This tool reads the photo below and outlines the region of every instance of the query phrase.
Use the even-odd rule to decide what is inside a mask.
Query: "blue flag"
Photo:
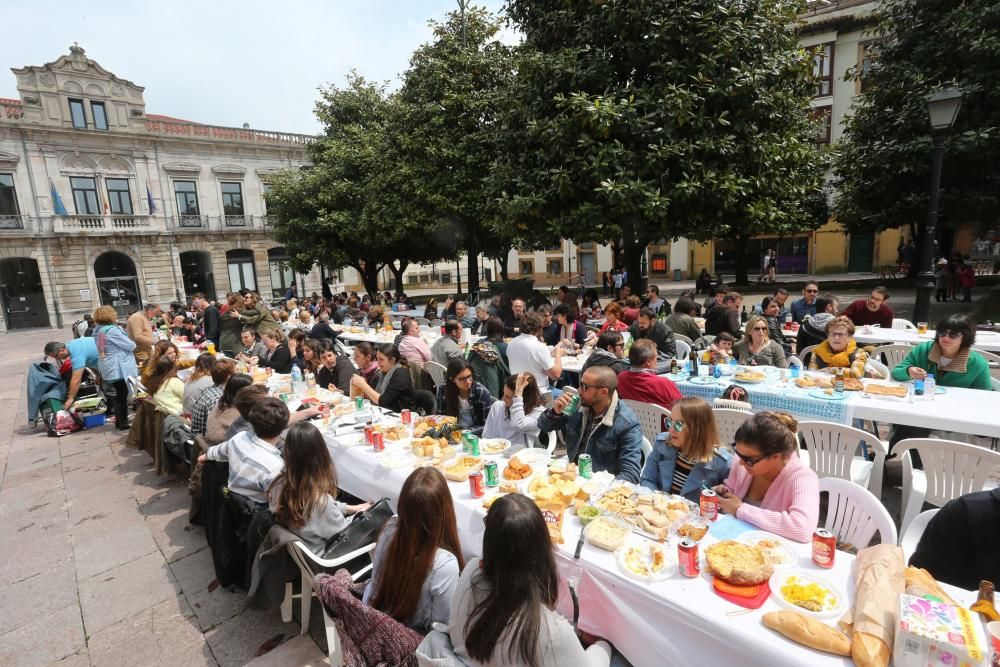
[[[56,188],[51,178],[50,179],[50,192],[52,199],[54,213],[58,215],[67,215],[67,211]]]
[[[148,207],[150,215],[155,214],[156,210],[155,204],[149,187],[148,182],[146,183],[147,199]]]

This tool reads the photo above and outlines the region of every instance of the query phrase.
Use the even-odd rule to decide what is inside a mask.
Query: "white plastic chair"
[[[296,540],[287,545],[290,556],[298,566],[301,574],[300,617],[300,634],[307,634],[309,626],[314,577],[326,571],[332,572],[349,561],[374,551],[376,543],[374,542],[335,559],[323,559],[316,555],[300,541]],[[281,606],[282,620],[290,623],[293,600],[292,582],[287,582],[284,599]],[[351,573],[352,581],[357,581],[373,568],[370,563],[356,572]],[[331,656],[331,664],[333,664],[333,648],[335,643],[339,649],[339,641],[330,642]],[[332,623],[329,623],[327,629],[329,641]]]
[[[877,359],[884,358],[884,362],[890,371],[903,361],[907,355],[915,346],[904,344],[886,344],[875,348],[872,355]]]
[[[935,508],[920,513],[910,524],[905,531],[900,535],[899,544],[904,553],[904,563],[908,563],[910,558],[915,551],[921,537],[930,521],[939,510]]]
[[[440,327],[444,325],[444,322],[440,319],[434,319],[429,322],[430,326],[435,328],[440,331]]]
[[[721,444],[728,446],[735,441],[735,435],[740,426],[753,416],[752,412],[747,412],[741,409],[721,408],[713,408],[713,412],[721,440]]]
[[[415,321],[420,325],[425,326],[429,326],[431,321],[424,317],[414,317]]]
[[[687,359],[691,351],[691,343],[680,340],[679,341],[675,335],[676,358],[679,360]]]
[[[903,517],[900,530],[905,533],[909,525],[920,512],[925,502],[940,507],[951,500],[965,494],[982,490],[994,469],[1000,465],[1000,453],[983,447],[948,440],[912,438],[899,441],[892,450],[893,454],[901,456],[903,464],[903,493],[902,497]],[[910,450],[919,452],[923,470],[914,469]]]
[[[917,327],[911,322],[908,320],[900,318],[894,318],[892,322],[892,328],[896,330],[907,330],[918,331]]]
[[[689,347],[693,345],[693,341],[688,337],[682,334],[675,333],[674,336],[676,342],[682,342],[686,343]]]
[[[804,368],[808,368],[814,349],[819,345],[811,345],[813,346],[808,346],[800,351],[798,351],[798,357],[801,361],[802,367]]]
[[[819,480],[819,493],[827,492],[829,496],[825,528],[835,535],[838,543],[849,544],[860,550],[868,546],[877,531],[882,544],[896,544],[898,535],[892,518],[879,499],[870,492],[848,480],[828,477]]]
[[[551,431],[544,434],[540,433],[530,446],[532,447],[545,448],[551,456],[558,442],[558,431]]]
[[[752,413],[753,411],[752,405],[748,402],[718,397],[713,400],[713,408],[722,408],[741,411],[741,412]]]
[[[641,425],[643,436],[651,442],[655,441],[657,436],[663,431],[662,424],[663,417],[670,418],[671,414],[669,410],[659,405],[628,399],[623,399],[623,402],[634,411]]]
[[[869,490],[877,498],[881,498],[882,481],[887,445],[875,436],[862,430],[845,425],[822,421],[803,421],[798,423],[798,434],[807,447],[806,452],[800,452],[800,456],[819,477],[833,477],[851,481]],[[874,461],[869,461],[863,456],[854,455],[863,442],[875,452]]]
[[[423,368],[431,377],[435,387],[446,382],[446,368],[442,365],[433,361],[429,361],[424,364]]]
[[[644,467],[645,463],[649,458],[652,451],[652,444],[650,440],[643,435],[641,446],[642,454],[642,465],[640,466],[640,470]]]

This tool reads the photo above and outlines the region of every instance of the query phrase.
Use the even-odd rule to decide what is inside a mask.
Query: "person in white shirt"
[[[229,461],[228,487],[231,492],[238,493],[258,503],[267,504],[266,491],[284,467],[282,455],[276,446],[289,420],[289,411],[284,402],[273,396],[259,401],[249,412],[248,417],[252,430],[238,433],[229,440],[209,448],[207,452],[199,457],[199,461]]]
[[[534,376],[540,392],[544,393],[550,390],[550,380],[556,380],[562,375],[562,363],[563,349],[560,345],[555,347],[553,356],[541,339],[543,328],[542,318],[536,313],[530,312],[524,316],[525,330],[508,344],[507,351],[510,373],[515,374],[527,372]]]
[[[514,445],[533,446],[538,439],[539,429],[537,423],[538,417],[544,412],[545,406],[534,377],[529,373],[508,376],[505,382],[502,399],[491,406],[481,438],[502,438],[508,440]]]

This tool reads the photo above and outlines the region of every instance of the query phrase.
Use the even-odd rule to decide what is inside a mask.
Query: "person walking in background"
[[[972,289],[976,284],[975,270],[966,259],[958,271],[959,279],[963,295],[962,302],[968,303],[972,301],[971,296]]]
[[[623,274],[619,271],[613,269],[612,276],[613,283],[614,289],[614,295],[616,300],[620,298],[621,291],[623,283]]]
[[[950,275],[948,272],[948,260],[942,257],[936,262],[934,273],[936,291],[935,296],[935,302],[948,302],[948,290],[950,282]]]
[[[607,272],[602,272],[602,283],[603,293],[606,297],[609,293],[610,289],[610,280]]]
[[[776,278],[777,262],[777,255],[776,250],[770,248],[766,260],[766,269],[768,281],[773,284]]]
[[[126,323],[126,330],[129,338],[135,343],[134,355],[137,366],[143,366],[148,362],[152,353],[153,335],[152,320],[160,314],[160,307],[154,303],[147,303],[143,309],[130,315]]]

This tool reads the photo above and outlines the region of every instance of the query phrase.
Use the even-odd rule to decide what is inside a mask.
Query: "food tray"
[[[799,558],[793,547],[781,537],[765,531],[750,531],[740,534],[736,539],[741,542],[758,547],[768,555],[775,570],[786,570],[797,566]],[[777,543],[775,550],[778,560],[771,556],[768,549],[758,543],[765,540]]]
[[[638,541],[634,539],[627,539],[625,544],[615,551],[615,559],[619,569],[627,577],[643,582],[651,583],[664,580],[670,577],[677,571],[678,559],[676,550],[667,546],[644,540]],[[645,573],[635,568],[650,568],[653,564],[654,558],[658,559],[658,567],[654,572],[647,569]]]
[[[488,439],[480,438],[479,442],[480,448],[480,454],[484,456],[497,456],[502,454],[511,447],[511,441],[500,438],[490,438]],[[492,445],[493,449],[489,449]]]
[[[528,464],[537,470],[542,469],[546,469],[550,458],[549,452],[544,448],[525,448],[518,451],[515,455],[524,463]]]
[[[815,618],[829,618],[841,616],[846,609],[848,600],[845,592],[822,577],[811,572],[799,569],[792,569],[775,572],[769,581],[772,596],[777,604],[782,607]],[[824,588],[834,596],[834,600],[830,601],[822,611],[814,611],[801,607],[786,599],[780,590],[791,577],[795,577],[798,583],[803,585],[816,584]]]

